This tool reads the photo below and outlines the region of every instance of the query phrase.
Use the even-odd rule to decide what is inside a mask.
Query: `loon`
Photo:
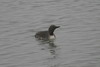
[[[35,38],[39,39],[40,40],[55,40],[56,36],[55,37],[54,31],[55,29],[60,27],[61,26],[51,25],[47,31],[40,31],[35,34]]]

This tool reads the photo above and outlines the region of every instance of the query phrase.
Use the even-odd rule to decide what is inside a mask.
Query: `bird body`
[[[56,36],[54,35],[54,31],[55,29],[61,27],[59,26],[51,25],[47,31],[40,31],[35,34],[35,38],[39,39],[40,40],[55,40]]]

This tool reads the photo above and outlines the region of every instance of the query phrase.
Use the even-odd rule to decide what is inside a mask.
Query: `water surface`
[[[0,67],[100,67],[100,0],[0,0]],[[40,42],[35,39],[34,36],[37,31],[45,30],[49,29],[48,28],[51,24],[60,25],[61,27],[55,31],[56,36],[56,40],[55,42],[50,44],[51,43]]]

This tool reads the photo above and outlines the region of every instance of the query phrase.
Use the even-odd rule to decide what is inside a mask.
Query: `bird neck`
[[[54,33],[53,33],[55,29],[49,29],[49,33],[50,35],[54,35]]]

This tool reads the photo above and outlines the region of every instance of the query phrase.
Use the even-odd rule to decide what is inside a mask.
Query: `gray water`
[[[0,0],[0,67],[100,67],[100,0]],[[47,28],[52,24],[53,24],[61,26],[60,28],[55,31],[56,38],[55,42],[51,44],[45,43],[40,42],[35,39],[34,36],[37,31],[45,30],[49,29]]]

